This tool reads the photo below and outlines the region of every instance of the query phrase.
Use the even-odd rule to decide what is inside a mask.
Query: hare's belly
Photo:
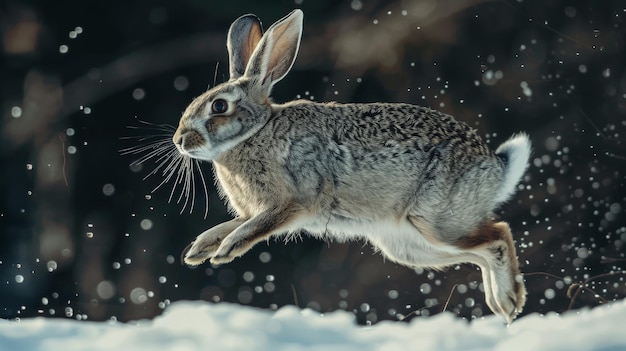
[[[382,252],[384,256],[394,261],[408,265],[427,265],[443,255],[453,254],[457,252],[455,248],[447,246],[437,245],[430,242],[413,226],[405,220],[388,219],[370,220],[349,218],[331,214],[330,218],[310,218],[301,220],[295,223],[298,227],[292,230],[303,230],[316,237],[334,240],[341,242],[362,239],[369,241],[374,247]]]

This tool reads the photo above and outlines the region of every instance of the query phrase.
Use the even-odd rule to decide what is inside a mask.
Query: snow
[[[357,326],[351,313],[343,311],[321,314],[309,309],[302,310],[293,306],[283,307],[276,311],[262,310],[235,304],[182,301],[174,303],[160,316],[153,319],[124,324],[117,322],[96,322],[46,318],[42,317],[0,322],[0,350],[22,351],[62,350],[66,351],[83,350],[163,350],[189,351],[200,350],[336,350],[349,351],[386,350],[519,350],[604,350],[626,350],[626,335],[623,331],[626,312],[626,299],[603,306],[567,312],[561,315],[553,313],[547,315],[531,314],[521,318],[506,326],[497,316],[489,316],[468,322],[448,312],[429,317],[415,318],[409,323],[385,321],[368,327]]]

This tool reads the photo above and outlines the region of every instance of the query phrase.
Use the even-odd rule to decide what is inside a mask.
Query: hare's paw
[[[511,288],[498,291],[495,296],[496,296],[497,304],[499,311],[504,317],[507,323],[510,324],[522,310],[526,301],[526,290],[521,275],[516,275]]]
[[[232,261],[237,257],[241,256],[251,248],[254,244],[247,238],[245,236],[229,235],[222,242],[210,261],[213,264],[224,264]]]
[[[222,223],[207,230],[198,236],[183,252],[183,259],[186,264],[195,266],[201,264],[208,259],[213,256],[226,236],[227,236],[240,225],[245,221],[239,218],[237,218],[230,221]]]
[[[222,239],[220,238],[208,236],[203,237],[201,235],[184,250],[184,262],[189,265],[194,266],[201,264],[212,256],[217,250],[221,243]]]
[[[513,313],[509,314],[511,322],[519,313],[521,313],[526,302],[526,294],[527,294],[523,280],[523,275],[519,274],[515,276],[514,289],[513,287],[512,296],[511,301],[514,305]]]

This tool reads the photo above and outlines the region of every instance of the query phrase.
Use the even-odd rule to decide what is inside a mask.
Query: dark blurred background
[[[300,97],[317,101],[362,102],[375,101],[408,102],[444,111],[477,128],[493,148],[519,130],[530,133],[534,150],[529,169],[515,198],[497,212],[512,225],[529,294],[524,313],[560,312],[626,297],[624,277],[626,142],[625,8],[623,1],[492,1],[426,0],[404,1],[346,0],[244,1],[177,0],[87,1],[2,0],[0,6],[0,316],[4,318],[48,316],[96,320],[116,319],[124,321],[155,317],[174,300],[224,301],[274,309],[290,303],[324,312],[340,309],[354,311],[360,323],[416,318],[448,310],[468,319],[487,314],[479,270],[471,265],[454,266],[443,272],[410,269],[388,262],[364,243],[323,243],[304,236],[300,242],[259,244],[245,256],[219,268],[206,264],[194,269],[179,265],[180,252],[198,234],[229,217],[208,178],[210,211],[204,219],[205,200],[199,179],[193,211],[177,202],[178,192],[168,204],[172,182],[151,193],[162,180],[160,173],[144,179],[156,165],[150,161],[140,166],[128,166],[140,156],[121,155],[119,150],[141,144],[139,140],[126,137],[160,134],[141,122],[176,125],[186,105],[209,86],[227,80],[226,33],[231,22],[244,13],[256,13],[267,26],[297,7],[305,12],[304,33],[299,56],[291,73],[276,86],[273,96],[280,103]],[[211,166],[205,162],[202,172],[210,178]]]

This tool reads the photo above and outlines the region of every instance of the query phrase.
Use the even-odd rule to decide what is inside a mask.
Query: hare
[[[492,220],[494,209],[509,198],[526,169],[530,151],[530,143],[526,134],[517,134],[492,152],[472,128],[448,115],[420,106],[396,103],[345,104],[315,102],[300,100],[276,105],[270,98],[272,87],[287,75],[295,60],[301,39],[303,16],[302,10],[295,10],[271,26],[264,35],[257,16],[245,15],[232,22],[227,39],[230,79],[195,98],[184,112],[173,138],[174,145],[183,156],[212,162],[221,197],[226,198],[235,218],[203,232],[184,251],[184,263],[198,265],[209,259],[212,264],[227,263],[247,252],[257,243],[268,238],[302,231],[319,238],[343,241],[357,239],[367,240],[388,259],[407,266],[440,269],[456,263],[471,263],[481,267],[487,306],[510,323],[523,308],[526,294],[511,232],[507,223]]]

